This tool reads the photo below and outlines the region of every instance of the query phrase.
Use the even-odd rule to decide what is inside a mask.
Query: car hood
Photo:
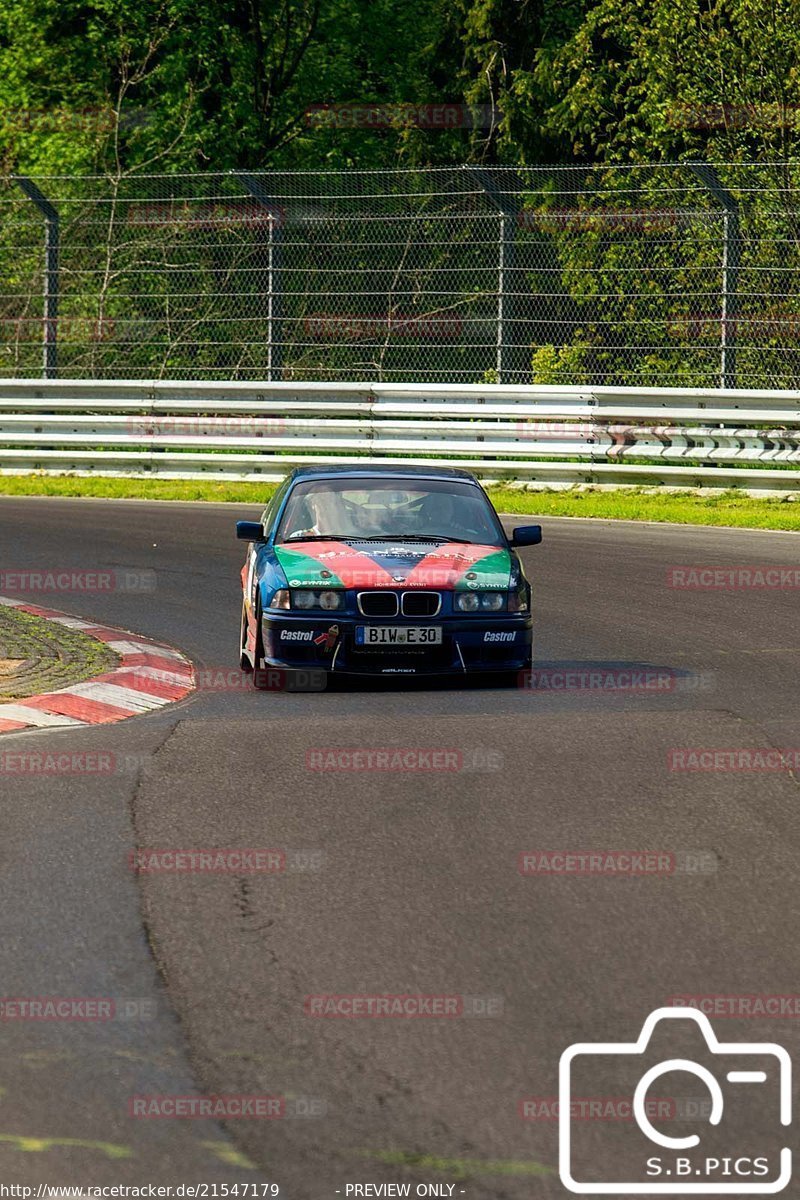
[[[465,590],[479,588],[508,589],[512,568],[512,555],[508,548],[501,546],[422,541],[363,541],[354,540],[293,541],[291,545],[275,545],[274,551],[289,585],[295,587],[391,588],[406,587],[435,588],[441,590]]]

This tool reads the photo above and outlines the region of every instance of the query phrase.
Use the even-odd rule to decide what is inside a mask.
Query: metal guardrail
[[[800,491],[800,392],[779,391],[610,388],[571,386],[246,382],[0,380],[0,474],[37,473],[265,482],[279,480],[293,465],[352,461],[463,466],[485,479],[513,479],[551,487],[594,484],[738,488],[760,494]]]

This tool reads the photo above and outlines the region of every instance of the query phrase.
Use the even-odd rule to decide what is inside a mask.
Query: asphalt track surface
[[[656,693],[403,686],[293,694],[202,690],[181,704],[115,726],[4,736],[0,751],[93,750],[123,756],[112,775],[0,775],[0,887],[3,996],[104,996],[141,1001],[137,1017],[107,1022],[0,1022],[0,1181],[7,1184],[276,1183],[290,1200],[344,1195],[347,1183],[453,1184],[455,1197],[561,1197],[555,1121],[521,1119],[520,1101],[557,1095],[559,1055],[573,1041],[631,1041],[648,1013],[676,994],[740,996],[800,993],[797,878],[800,784],[793,772],[677,772],[667,769],[671,747],[800,747],[798,590],[691,591],[667,587],[666,569],[680,564],[799,566],[800,538],[787,534],[547,519],[543,546],[523,552],[535,589],[537,663],[558,668],[649,666],[674,673],[681,686]],[[242,546],[234,540],[233,520],[258,515],[245,507],[7,498],[0,501],[2,567],[147,570],[157,573],[155,593],[47,595],[45,604],[172,643],[204,669],[235,667]],[[126,857],[133,847],[272,847],[322,852],[321,868],[273,875],[133,874]],[[279,1095],[324,1105],[324,1115],[268,1120],[131,1119],[131,1095]],[[405,1019],[335,1019],[308,1016],[305,997],[327,993],[487,997],[492,1015]],[[635,878],[520,874],[518,855],[531,850],[647,850],[679,856],[675,873]],[[322,747],[456,748],[473,754],[473,768],[442,773],[309,771],[307,753]],[[800,1048],[798,1019],[763,1017],[716,1021],[718,1035]],[[613,1172],[622,1123],[584,1122],[587,1160]],[[766,1102],[739,1127],[771,1152],[784,1141]]]

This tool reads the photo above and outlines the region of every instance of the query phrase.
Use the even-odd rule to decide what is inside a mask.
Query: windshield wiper
[[[454,543],[470,545],[477,544],[475,540],[446,535],[424,535],[421,540],[440,540]]]
[[[400,535],[386,540],[409,541],[440,541],[470,545],[478,544],[471,540],[442,534],[416,534],[412,535]]]
[[[419,534],[383,534],[379,535],[355,535],[349,540],[368,541],[406,542],[429,541],[438,541],[465,544],[478,544],[470,540],[447,535]]]
[[[339,540],[345,540],[352,539],[352,535],[337,533],[332,533],[328,534],[301,534],[291,535],[278,544],[289,544],[292,542]]]
[[[373,541],[390,542],[438,541],[470,545],[479,543],[470,540],[447,535],[419,534],[379,534],[371,535],[332,533],[324,534],[292,535],[279,544],[289,544],[293,542],[326,540],[373,542]]]

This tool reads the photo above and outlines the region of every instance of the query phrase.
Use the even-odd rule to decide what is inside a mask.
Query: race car
[[[502,674],[507,681],[530,666],[532,645],[531,588],[513,547],[537,545],[542,537],[540,525],[518,526],[509,540],[486,493],[471,473],[458,469],[342,465],[295,468],[272,496],[259,522],[238,521],[237,537],[250,543],[241,576],[243,593],[240,640],[240,667],[253,673],[254,686],[263,688],[267,668],[325,672],[334,675],[389,676]]]

